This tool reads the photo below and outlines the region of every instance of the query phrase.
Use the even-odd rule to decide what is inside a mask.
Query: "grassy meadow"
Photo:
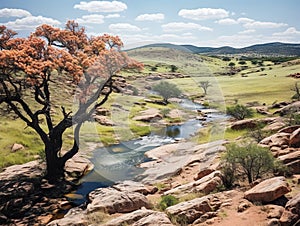
[[[96,123],[90,122],[85,123],[81,131],[83,142],[94,142],[104,145],[112,144],[124,140],[132,139],[147,134],[153,130],[150,124],[132,120],[139,112],[148,108],[156,108],[162,112],[177,108],[176,103],[163,106],[144,102],[144,98],[159,98],[145,89],[146,85],[151,86],[160,81],[145,81],[145,77],[150,73],[170,73],[175,66],[177,72],[191,76],[187,78],[172,79],[168,81],[178,86],[185,96],[194,99],[203,97],[203,90],[199,85],[200,81],[209,81],[211,85],[205,98],[205,103],[210,106],[225,111],[226,107],[237,103],[243,104],[254,103],[270,105],[276,102],[285,101],[290,101],[294,93],[293,88],[297,80],[286,76],[290,74],[300,72],[300,61],[294,61],[290,64],[284,63],[275,65],[272,61],[265,60],[260,64],[255,64],[250,60],[245,60],[241,66],[239,56],[230,56],[229,60],[224,61],[221,57],[204,56],[173,49],[155,48],[145,48],[130,51],[129,56],[144,63],[145,67],[141,74],[134,73],[135,79],[127,79],[129,83],[138,89],[141,96],[136,96],[121,94],[112,94],[103,107],[110,109],[112,114],[111,119],[117,125],[113,127],[100,125]],[[43,146],[37,134],[26,126],[24,122],[11,116],[0,116],[0,169],[6,166],[30,161],[43,153]],[[200,143],[218,139],[233,139],[248,132],[246,131],[234,131],[226,130],[225,134],[214,133],[210,131],[219,130],[218,125],[213,125],[202,130],[194,140]],[[53,106],[57,120],[62,116],[60,108],[61,102],[67,100],[67,107],[71,109],[73,100],[71,96],[62,96],[55,90],[55,94]],[[65,149],[72,145],[72,130],[70,128],[65,135]],[[14,143],[21,143],[26,149],[12,153],[11,148]],[[233,75],[229,75],[230,70],[229,63],[234,63],[238,72]],[[123,72],[124,76],[130,76],[129,72]],[[64,89],[67,87],[58,87],[57,89]],[[213,133],[214,137],[206,136]]]

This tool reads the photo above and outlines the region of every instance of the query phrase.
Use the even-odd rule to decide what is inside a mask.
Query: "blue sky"
[[[127,48],[153,43],[193,44],[199,46],[209,46],[216,47],[223,46],[244,47],[254,44],[281,41],[279,42],[300,43],[300,1],[296,0],[150,0],[95,1],[65,0],[0,0],[0,23],[18,32],[20,36],[25,36],[34,30],[36,26],[45,23],[62,28],[68,19],[75,20],[85,27],[89,35],[98,35],[106,33],[120,36]]]

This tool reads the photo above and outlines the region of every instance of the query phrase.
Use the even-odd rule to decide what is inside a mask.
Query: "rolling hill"
[[[141,48],[150,48],[154,47],[169,48],[188,52],[201,54],[212,55],[224,55],[229,54],[227,55],[234,54],[249,55],[272,56],[300,56],[300,44],[274,42],[274,43],[259,44],[246,47],[242,48],[235,48],[227,46],[215,48],[213,47],[199,47],[192,45],[178,45],[167,43],[161,43],[146,45],[141,47],[135,48],[135,50]]]

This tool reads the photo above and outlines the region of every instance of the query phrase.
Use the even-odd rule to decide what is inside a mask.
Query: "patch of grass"
[[[167,196],[162,196],[160,202],[158,204],[159,209],[163,211],[167,208],[171,206],[175,205],[179,203],[179,199],[174,196],[170,195],[165,195]]]

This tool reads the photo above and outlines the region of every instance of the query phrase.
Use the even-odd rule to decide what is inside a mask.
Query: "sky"
[[[251,45],[272,42],[300,43],[300,0],[294,0],[123,0],[119,1],[59,0],[0,0],[0,24],[17,31],[19,36],[28,36],[39,25],[46,23],[54,26],[63,28],[67,20],[74,20],[86,28],[88,35],[97,35],[108,34],[120,36],[126,49],[153,43],[191,44],[198,46],[206,46],[213,47],[230,46],[239,48]]]

